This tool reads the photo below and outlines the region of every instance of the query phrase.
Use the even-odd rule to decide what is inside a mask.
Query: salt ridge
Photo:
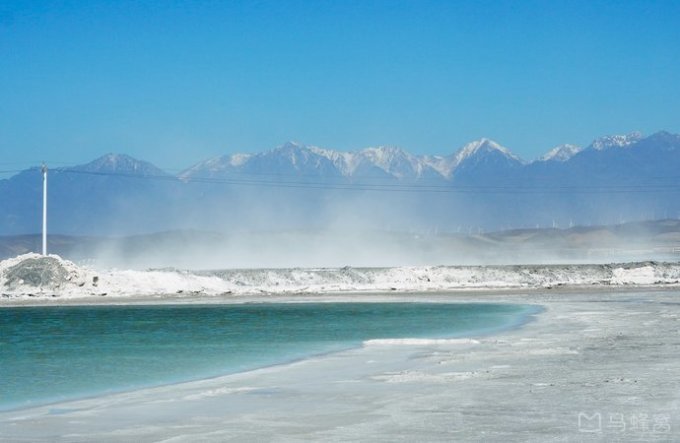
[[[127,270],[98,270],[79,266],[53,255],[67,272],[69,278],[36,286],[22,281],[9,282],[9,270],[26,259],[41,258],[39,254],[28,254],[0,262],[0,293],[5,300],[32,297],[44,298],[51,297],[77,298],[95,296],[131,296],[172,295],[189,297],[195,295],[213,296],[222,295],[293,294],[328,294],[348,292],[419,292],[476,289],[519,289],[590,286],[660,286],[680,284],[680,263],[660,263],[652,262],[600,265],[436,266],[384,268],[259,269],[210,271],[154,270],[143,271]]]

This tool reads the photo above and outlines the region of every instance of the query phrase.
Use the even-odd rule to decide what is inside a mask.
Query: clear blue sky
[[[264,151],[289,140],[346,150],[381,144],[397,145],[415,153],[449,154],[473,138],[491,137],[528,160],[561,143],[588,144],[595,136],[640,130],[647,134],[662,129],[680,133],[680,1],[351,1],[94,1],[0,1],[0,164],[28,164],[42,160],[80,164],[107,152],[124,152],[169,169],[180,169],[205,158],[226,153]]]

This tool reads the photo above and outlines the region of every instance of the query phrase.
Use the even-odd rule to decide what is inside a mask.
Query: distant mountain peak
[[[138,160],[126,154],[112,153],[108,153],[86,164],[74,167],[72,169],[91,172],[122,173],[140,175],[166,175],[166,173],[149,162]]]
[[[594,140],[589,147],[589,148],[597,150],[603,150],[611,148],[623,148],[638,142],[643,138],[642,133],[638,131],[635,131],[628,134],[622,135],[611,135],[600,137]]]
[[[499,153],[508,158],[521,162],[520,158],[515,155],[508,149],[493,140],[486,138],[481,138],[481,139],[473,141],[467,144],[454,154],[456,165],[460,164],[470,158],[485,153]]]
[[[568,160],[583,150],[579,146],[568,144],[563,144],[554,148],[549,151],[544,155],[537,160],[540,161],[558,161],[563,162]]]

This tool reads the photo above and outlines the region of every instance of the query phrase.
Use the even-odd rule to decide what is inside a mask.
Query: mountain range
[[[526,162],[501,145],[486,138],[471,142],[448,156],[414,155],[398,147],[372,147],[352,152],[344,152],[290,142],[262,153],[225,155],[197,163],[178,174],[170,174],[149,163],[121,154],[108,154],[84,165],[49,170],[50,232],[74,235],[128,235],[174,229],[204,229],[226,232],[337,228],[380,229],[423,232],[474,232],[525,227],[606,224],[636,220],[676,217],[680,214],[680,135],[663,132],[644,137],[636,131],[627,135],[600,137],[584,148],[566,144],[556,147],[535,161]],[[42,179],[40,168],[30,168],[0,182],[0,236],[40,232]]]
[[[286,143],[276,149],[256,154],[232,154],[214,158],[198,163],[180,174],[180,178],[205,177],[222,177],[231,173],[238,173],[264,171],[275,173],[309,174],[329,177],[362,178],[369,176],[383,176],[403,180],[416,180],[425,177],[451,180],[458,169],[474,169],[478,163],[496,162],[500,165],[515,166],[554,161],[565,162],[583,151],[580,147],[568,144],[557,146],[534,162],[526,162],[493,140],[483,138],[467,144],[449,156],[415,156],[398,147],[388,146],[371,147],[352,152],[343,152],[291,142]],[[603,151],[612,148],[622,148],[638,142],[643,138],[638,131],[625,135],[600,137],[584,150]],[[667,133],[654,134],[660,137]]]

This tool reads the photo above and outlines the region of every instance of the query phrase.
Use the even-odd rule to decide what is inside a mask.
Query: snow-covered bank
[[[402,291],[407,292],[442,291],[471,289],[540,288],[579,286],[657,286],[678,285],[680,281],[680,263],[639,262],[635,263],[594,265],[523,265],[501,266],[444,266],[376,268],[266,269],[203,271],[197,272],[172,269],[140,271],[124,270],[112,270],[100,271],[78,266],[55,255],[45,257],[35,254],[28,254],[0,262],[0,291],[3,299],[39,297],[138,296],[165,294],[180,296],[203,295],[207,296],[231,294],[235,295],[364,292]]]

